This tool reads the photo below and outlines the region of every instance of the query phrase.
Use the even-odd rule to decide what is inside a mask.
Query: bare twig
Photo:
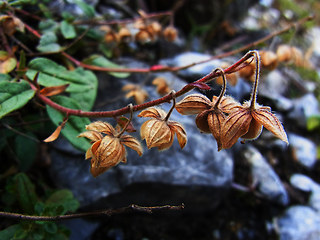
[[[184,209],[184,204],[179,205],[175,206],[169,205],[159,206],[145,207],[133,204],[126,207],[115,209],[111,209],[103,210],[88,212],[71,214],[54,216],[40,216],[26,215],[17,213],[5,212],[0,212],[0,217],[9,218],[18,220],[41,221],[56,221],[70,219],[78,218],[93,217],[101,217],[105,216],[109,217],[115,215],[125,213],[135,212],[139,212],[151,214],[155,212],[159,212],[165,210],[171,210],[175,211]]]
[[[310,21],[315,17],[311,16],[306,16],[308,17],[303,18],[296,22],[290,24],[286,27],[280,30],[274,32],[254,42],[245,45],[232,51],[230,51],[213,56],[207,59],[202,61],[196,62],[183,66],[176,67],[160,66],[155,67],[153,66],[149,68],[108,68],[91,65],[82,63],[82,62],[77,60],[64,51],[60,53],[76,65],[84,68],[96,71],[115,72],[141,73],[160,72],[174,72],[189,68],[193,66],[209,62],[213,60],[219,59],[234,55],[241,52],[252,48],[274,37],[279,35],[308,21]],[[27,29],[33,34],[40,39],[41,35],[38,32],[29,26],[30,25],[25,24],[26,29]]]

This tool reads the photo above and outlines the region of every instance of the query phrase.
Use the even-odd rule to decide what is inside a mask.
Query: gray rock
[[[257,183],[257,188],[259,192],[266,198],[278,203],[282,205],[287,205],[289,202],[289,198],[284,186],[281,182],[279,177],[258,150],[252,146],[248,146],[243,149],[242,154],[246,160],[250,163],[251,167],[251,172],[254,182]]]
[[[290,80],[285,76],[278,70],[274,70],[268,73],[268,74],[260,83],[259,90],[260,88],[259,92],[264,94],[265,95],[271,94],[274,95],[283,95],[288,89],[289,83],[290,85]]]
[[[295,160],[299,162],[300,164],[309,169],[312,169],[317,160],[317,145],[310,140],[301,136],[299,136],[295,134],[288,134],[289,144],[290,142],[290,148],[292,149],[292,153]]]
[[[295,187],[303,191],[307,192],[311,192],[311,194],[309,200],[309,205],[313,208],[318,211],[320,211],[320,186],[319,184],[315,182],[307,176],[300,174],[294,174],[290,179],[290,183]]]
[[[280,240],[316,240],[320,239],[320,218],[319,213],[313,210],[312,208],[304,206],[293,206],[286,210],[286,212],[280,217],[275,220],[276,227],[278,230]]]
[[[308,118],[312,115],[320,114],[319,113],[319,104],[317,98],[311,93],[309,93],[300,98],[296,99],[293,100],[294,107],[290,114],[288,115],[290,119],[294,120],[300,127],[302,127],[306,128],[306,123]]]
[[[99,202],[104,209],[109,203],[124,206],[131,203],[150,204],[166,204],[174,202],[181,205],[181,202],[194,204],[194,206],[204,206],[200,202],[214,206],[221,200],[223,189],[229,188],[233,175],[233,161],[226,151],[218,152],[215,140],[210,134],[201,134],[196,127],[193,116],[183,116],[174,110],[170,118],[183,124],[187,132],[188,142],[185,148],[181,150],[176,138],[170,150],[160,152],[156,149],[145,150],[144,156],[139,157],[135,151],[127,148],[128,156],[128,164],[120,164],[94,179],[89,172],[89,162],[84,160],[84,155],[70,150],[65,140],[59,149],[53,150],[51,154],[52,160],[51,175],[59,187],[69,188],[84,206]],[[116,79],[112,83],[112,87],[105,88],[98,101],[104,101],[104,98],[124,94],[119,90],[124,82]],[[172,74],[165,74],[172,89],[178,90],[186,84]],[[122,98],[106,107],[114,110],[121,106],[125,106],[133,100]],[[149,93],[150,100],[161,97],[156,93],[155,87],[148,84],[144,87]],[[133,122],[138,131],[141,125],[148,118],[139,118],[135,112]],[[172,104],[164,103],[161,107],[167,112]],[[137,75],[132,75],[133,82],[139,82]],[[139,139],[139,132],[132,134]],[[111,119],[101,119],[107,121]]]
[[[91,238],[90,237],[99,226],[100,224],[97,222],[89,221],[84,219],[78,218],[80,219],[73,219],[64,221],[63,224],[65,226],[71,231],[70,238],[68,239],[73,240],[88,240]]]
[[[197,62],[206,60],[212,57],[211,55],[195,52],[185,52],[176,56],[172,59],[164,59],[160,61],[160,64],[179,67],[182,66],[195,63]],[[206,75],[216,68],[220,66],[221,62],[220,60],[214,60],[212,61],[197,65],[181,71],[179,71],[179,75],[184,78],[197,80],[197,79]]]

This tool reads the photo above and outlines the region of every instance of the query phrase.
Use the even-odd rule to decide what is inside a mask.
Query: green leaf
[[[13,239],[14,236],[17,230],[21,229],[21,225],[19,224],[14,224],[16,225],[12,225],[3,230],[0,231],[0,239],[3,240],[9,240]]]
[[[59,26],[58,23],[50,19],[42,21],[39,24],[39,28],[43,33],[48,32],[52,32],[52,33],[56,32]]]
[[[80,105],[82,110],[90,110],[92,107],[96,98],[98,83],[96,76],[90,71],[85,70],[81,68],[77,68],[76,70],[72,71],[67,70],[66,68],[48,59],[44,58],[38,58],[33,60],[29,64],[29,69],[26,74],[29,79],[33,79],[37,72],[40,72],[38,79],[38,84],[45,86],[57,86],[67,84],[71,84],[65,91],[71,93],[71,97],[75,99]]]
[[[0,73],[0,82],[3,81],[10,81],[12,79],[10,75],[8,74],[4,74]]]
[[[30,88],[29,84],[23,81],[18,83],[17,82],[13,82],[1,81],[0,84],[0,118],[1,118],[7,114],[22,107],[34,96],[35,92],[35,91]]]
[[[93,65],[102,67],[113,68],[123,68],[123,67],[110,61],[104,57],[100,55],[92,55],[92,56],[84,60],[84,63]],[[120,78],[125,78],[129,76],[131,74],[127,73],[113,72],[109,72],[109,74],[115,77]]]
[[[48,223],[44,224],[44,227],[45,231],[51,234],[55,234],[57,232],[58,228],[56,224],[52,222],[46,222]]]
[[[60,46],[57,42],[57,38],[55,34],[52,32],[46,32],[46,33],[42,35],[38,46],[37,45],[37,50],[39,50],[41,52],[56,52],[60,50]]]
[[[307,129],[308,131],[312,131],[318,128],[320,128],[320,115],[312,115],[314,116],[310,116],[307,120]]]
[[[68,190],[64,189],[63,190],[59,190],[53,193],[47,200],[45,204],[46,204],[46,207],[51,208],[56,207],[54,208],[59,208],[57,207],[62,206],[62,212],[58,213],[60,214],[64,214],[69,211],[73,212],[77,210],[79,206],[79,202],[74,198],[72,192]]]
[[[90,5],[86,3],[82,0],[74,0],[74,3],[78,5],[83,11],[86,16],[90,17],[94,17],[96,14],[94,8]]]
[[[31,214],[33,214],[34,210],[34,206],[37,201],[37,196],[35,192],[35,187],[26,174],[22,173],[18,173],[14,178],[15,188],[15,192],[17,199],[19,202],[20,206],[24,213]]]
[[[72,145],[81,150],[86,151],[90,147],[90,143],[84,138],[79,138],[77,137],[80,133],[85,131],[85,126],[89,124],[90,120],[87,118],[74,116],[70,116],[68,121],[66,125],[61,132],[68,140]],[[69,108],[76,109],[80,109],[79,104],[74,100],[70,98],[63,96],[56,96],[51,99],[61,105]],[[47,105],[47,112],[49,116],[53,123],[57,126],[63,121],[65,115]]]
[[[76,32],[74,26],[66,21],[62,21],[60,26],[61,32],[64,37],[64,38],[68,39],[72,39],[76,37]]]
[[[27,230],[22,227],[19,229],[18,228],[14,235],[14,239],[17,240],[15,239],[19,240],[22,239],[26,239],[26,238],[28,234],[28,230]]]
[[[17,135],[15,139],[15,150],[17,157],[19,161],[19,167],[21,171],[27,171],[32,165],[36,157],[38,148],[38,143],[31,139],[21,135]],[[35,135],[31,133],[25,133],[29,136],[35,138]]]

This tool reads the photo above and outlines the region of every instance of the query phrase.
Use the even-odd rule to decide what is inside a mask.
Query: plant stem
[[[260,56],[258,51],[250,51],[255,57],[256,68],[255,69],[255,79],[254,84],[252,89],[251,98],[251,103],[250,107],[251,109],[255,109],[256,99],[257,98],[258,86],[260,74]]]
[[[214,108],[217,108],[221,101],[226,91],[227,82],[226,79],[224,71],[222,68],[218,68],[213,71],[218,72],[220,72],[223,79],[223,87],[217,100],[214,106]]]
[[[133,116],[133,105],[130,103],[128,106],[130,110],[130,117],[126,124],[123,128],[120,133],[118,133],[116,137],[120,137],[125,131],[128,126],[132,120]]]
[[[36,95],[41,101],[55,109],[66,114],[71,115],[86,117],[96,118],[107,117],[114,117],[118,116],[123,115],[129,112],[129,108],[127,107],[121,108],[116,110],[108,111],[87,112],[85,111],[67,108],[56,103],[49,99],[48,97],[41,95],[37,88],[32,81],[28,81],[33,90],[36,90]],[[133,112],[138,111],[170,101],[174,97],[170,94],[169,94],[161,98],[151,101],[138,105],[133,106]],[[229,67],[223,70],[225,74],[234,72],[234,69],[238,69],[245,66],[243,63],[248,59],[252,57],[252,54],[247,54],[235,63]],[[208,82],[212,80],[216,77],[222,74],[219,72],[212,71],[207,75],[196,81],[193,83],[204,83]],[[195,88],[192,84],[187,84],[187,85],[177,92],[176,91],[175,97],[181,96]]]
[[[169,95],[173,96],[172,97],[173,102],[172,106],[164,119],[164,121],[165,121],[167,122],[169,118],[175,107],[176,103],[175,91],[173,90],[172,90]]]
[[[154,212],[158,212],[164,210],[180,210],[184,209],[184,204],[179,205],[175,206],[167,205],[161,206],[145,207],[133,204],[129,206],[116,209],[112,209],[102,210],[90,212],[70,214],[65,215],[51,216],[40,216],[26,215],[17,213],[5,212],[0,212],[0,217],[9,218],[18,220],[41,221],[56,221],[70,219],[87,217],[108,216],[108,217],[119,214],[130,212],[139,212],[148,213],[150,214]]]

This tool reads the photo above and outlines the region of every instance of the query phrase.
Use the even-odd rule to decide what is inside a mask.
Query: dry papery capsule
[[[146,43],[152,41],[154,39],[152,35],[145,29],[141,29],[135,36],[135,40],[138,42],[142,43]]]
[[[172,42],[176,40],[178,32],[177,34],[177,32],[176,28],[173,27],[173,26],[169,26],[165,28],[163,32],[163,35],[166,40],[170,42]]]
[[[278,64],[278,58],[276,54],[274,52],[270,51],[259,51],[260,56],[261,60],[261,65],[266,68],[270,70],[272,70],[276,68]]]
[[[228,82],[231,86],[235,86],[237,84],[238,80],[238,76],[239,76],[238,72],[233,72],[235,73],[227,74],[226,73],[226,78]],[[216,78],[216,83],[220,85],[223,85],[223,80],[222,76],[220,76]],[[221,64],[221,68],[225,69],[226,68],[230,66],[229,64],[224,62],[224,63]]]
[[[255,65],[255,61],[249,60],[245,61],[250,64],[243,68],[238,71],[240,76],[253,82],[254,80],[254,75],[256,66]]]
[[[119,39],[119,40],[123,42],[127,42],[131,40],[131,34],[130,30],[126,27],[121,27],[118,33]]]

